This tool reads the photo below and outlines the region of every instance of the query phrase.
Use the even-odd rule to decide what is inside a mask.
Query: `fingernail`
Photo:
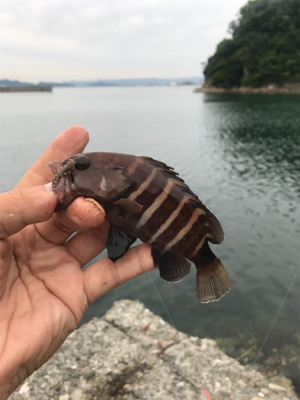
[[[45,185],[44,186],[45,189],[47,193],[53,193],[52,186],[52,182],[49,183]]]
[[[95,208],[99,211],[100,211],[100,213],[105,215],[105,212],[103,208],[96,200],[89,198],[84,198],[84,202],[85,201],[89,203]]]

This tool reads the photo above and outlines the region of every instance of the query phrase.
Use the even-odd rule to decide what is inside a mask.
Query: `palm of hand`
[[[79,262],[62,246],[52,244],[40,237],[34,226],[28,226],[21,232],[6,240],[7,261],[4,267],[8,272],[6,276],[6,286],[2,285],[0,294],[1,324],[2,329],[6,328],[6,340],[0,344],[0,353],[5,366],[8,380],[15,379],[14,386],[16,386],[41,365],[58,349],[67,336],[79,323],[88,304],[87,295],[85,291],[83,273],[80,268]],[[22,367],[15,376],[14,365],[21,365]],[[14,358],[10,357],[8,349],[14,348]],[[4,290],[9,295],[3,295]]]

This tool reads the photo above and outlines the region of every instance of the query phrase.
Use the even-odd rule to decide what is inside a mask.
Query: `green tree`
[[[225,39],[220,42],[214,55],[209,58],[204,70],[206,81],[210,81],[213,86],[229,88],[235,86],[248,86],[257,87],[271,83],[281,84],[286,81],[300,81],[300,0],[250,0],[240,11],[239,17],[228,26],[232,39]]]

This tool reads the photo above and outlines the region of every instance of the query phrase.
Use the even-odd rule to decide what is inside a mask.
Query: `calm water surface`
[[[300,229],[299,214],[300,174],[299,109],[300,95],[215,95],[193,94],[191,87],[143,87],[139,88],[55,88],[53,93],[3,93],[0,97],[0,141],[1,192],[11,189],[55,136],[73,123],[82,125],[91,133],[87,151],[108,151],[147,155],[165,162],[175,168],[204,203],[220,220],[225,232],[225,242],[212,248],[222,261],[231,279],[233,289],[219,302],[202,305],[197,301],[195,270],[179,284],[168,284],[160,279],[156,270],[151,275],[177,328],[190,334],[215,338],[232,356],[238,356],[254,344],[259,348],[276,316],[291,283],[295,279],[264,347],[261,361],[273,354],[273,349],[299,345],[300,337],[299,298],[300,274],[296,275],[299,268],[299,239]],[[90,306],[83,319],[84,323],[94,316],[101,316],[114,301],[123,298],[140,299],[149,309],[169,320],[147,274],[131,281],[102,297]],[[255,352],[247,358],[250,363],[255,357]]]

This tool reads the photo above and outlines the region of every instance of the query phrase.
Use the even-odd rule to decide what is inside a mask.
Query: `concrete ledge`
[[[94,319],[71,334],[57,353],[41,368],[28,378],[20,388],[10,396],[9,400],[33,399],[44,400],[48,399],[59,400],[127,399],[194,400],[208,400],[207,392],[212,400],[283,400],[296,400],[297,398],[287,379],[284,387],[270,382],[262,375],[251,367],[246,368],[222,352],[213,340],[191,337],[178,331],[147,309],[138,301],[123,300],[115,303],[102,319]]]

